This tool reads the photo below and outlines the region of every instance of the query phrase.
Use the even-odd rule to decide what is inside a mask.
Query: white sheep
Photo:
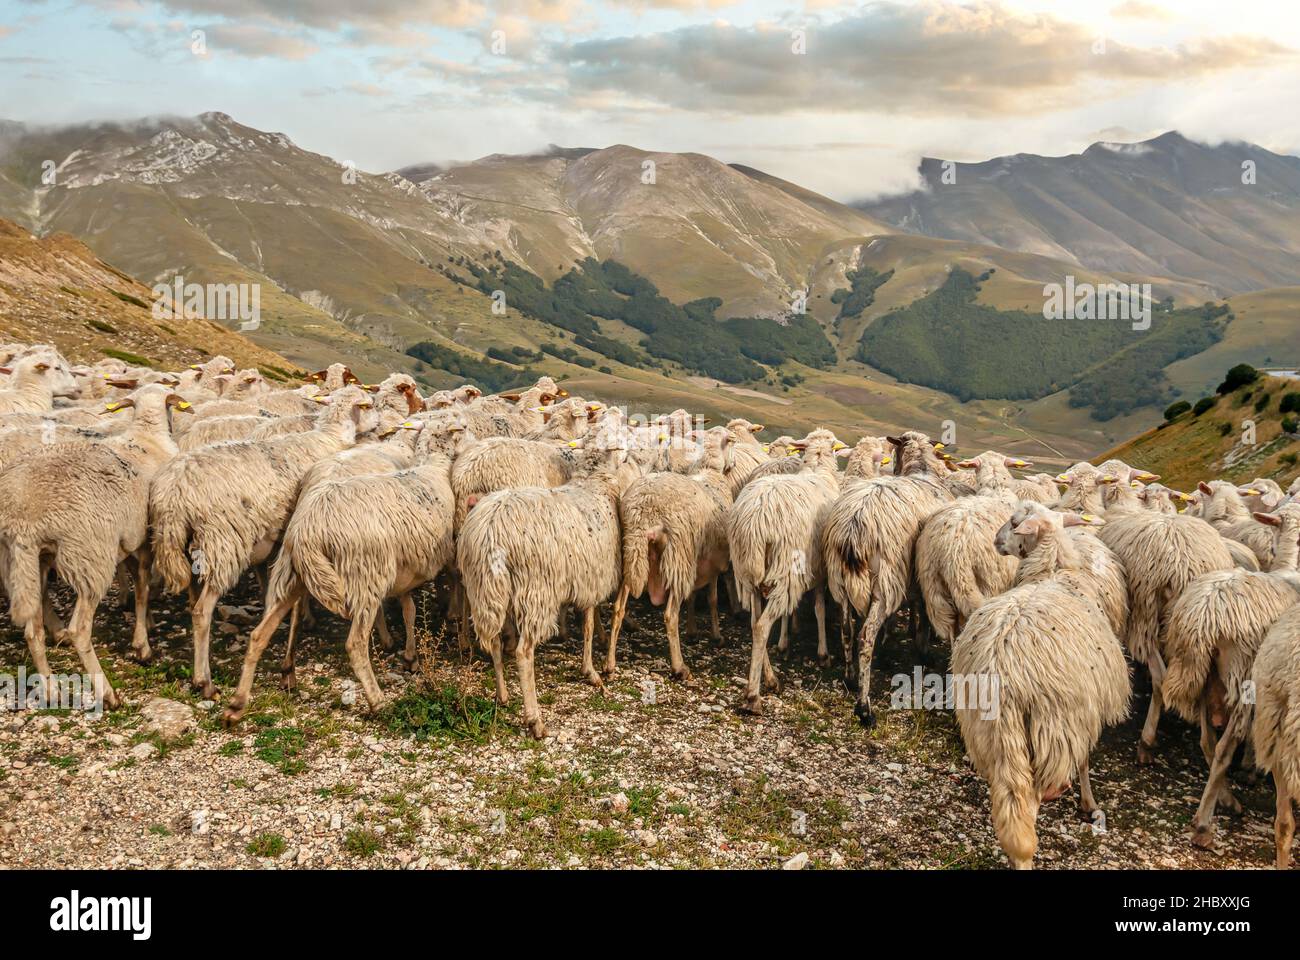
[[[195,648],[192,684],[210,699],[217,693],[211,679],[208,653],[212,614],[217,602],[249,567],[269,559],[291,514],[301,478],[315,462],[354,444],[359,431],[374,427],[373,404],[369,395],[355,386],[336,391],[319,415],[315,430],[265,441],[234,441],[180,453],[155,477],[149,501],[156,565],[169,591],[187,590],[196,575],[198,586],[191,603]]]
[[[924,521],[954,498],[941,480],[947,469],[929,436],[910,431],[888,441],[893,445],[897,476],[859,482],[847,487],[831,509],[824,525],[821,546],[830,592],[841,608],[843,623],[851,623],[850,616],[856,612],[865,618],[855,640],[848,630],[842,631],[848,684],[859,689],[855,713],[864,725],[874,724],[869,695],[873,649],[884,623],[907,600],[912,584],[914,547]]]
[[[1030,869],[1037,844],[1035,821],[1040,804],[1064,794],[1077,773],[1082,811],[1091,816],[1098,810],[1088,776],[1089,755],[1104,725],[1118,723],[1126,715],[1130,692],[1128,669],[1123,652],[1085,578],[1076,576],[1084,566],[1064,525],[1086,522],[1074,514],[1060,515],[1035,502],[1022,502],[997,535],[998,550],[1036,567],[1027,582],[987,601],[973,614],[953,645],[952,671],[965,690],[975,683],[997,684],[993,704],[955,704],[962,737],[975,768],[989,783],[992,818],[997,839],[1016,869]]]
[[[22,357],[10,368],[0,368],[11,377],[0,393],[0,416],[15,413],[44,413],[52,409],[55,397],[77,398],[80,394],[80,389],[65,359],[55,351],[39,351]]]
[[[1252,731],[1257,766],[1273,774],[1276,799],[1275,821],[1276,867],[1285,870],[1291,863],[1291,847],[1295,829],[1295,816],[1291,804],[1300,800],[1300,607],[1292,607],[1273,624],[1261,644],[1252,669],[1256,700]]]
[[[134,558],[136,565],[136,603],[133,650],[142,661],[151,655],[147,634],[150,555],[148,540],[148,497],[151,478],[178,451],[171,438],[170,411],[189,407],[170,388],[158,385],[143,388],[133,397],[112,403],[113,410],[133,408],[132,427],[118,437],[101,440],[55,442],[43,445],[9,467],[2,477],[8,494],[0,503],[0,538],[7,544],[4,578],[11,600],[11,617],[24,631],[36,669],[49,683],[50,669],[45,653],[43,599],[47,568],[52,566],[77,597],[68,632],[86,671],[92,676],[96,699],[111,707],[119,702],[100,665],[92,641],[93,617],[122,560]]]

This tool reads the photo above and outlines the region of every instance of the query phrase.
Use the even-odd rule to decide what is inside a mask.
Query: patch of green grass
[[[225,757],[233,757],[243,752],[244,748],[244,744],[239,740],[230,740],[222,745],[218,750],[219,755]]]
[[[119,332],[117,328],[106,322],[93,318],[91,318],[85,321],[86,325],[91,328],[105,333],[116,334]]]
[[[587,843],[591,851],[599,855],[611,855],[621,850],[627,844],[627,837],[617,829],[607,827],[584,832],[580,838]]]
[[[276,858],[283,854],[286,848],[286,842],[281,835],[269,832],[259,833],[247,846],[246,850],[249,855],[261,858]]]
[[[303,772],[306,768],[306,762],[302,755],[305,751],[306,737],[302,731],[292,727],[270,726],[260,730],[256,735],[254,742],[255,755],[278,769],[285,775],[290,776]]]
[[[345,838],[344,847],[347,852],[360,857],[367,858],[373,855],[383,847],[383,837],[375,831],[357,828],[349,831]]]
[[[146,366],[151,367],[155,366],[155,361],[145,357],[126,351],[119,350],[114,348],[102,348],[101,352],[106,356],[121,360],[129,364],[137,366]]]
[[[51,754],[46,757],[47,762],[52,766],[66,770],[75,770],[79,764],[78,758],[72,755],[57,755]]]
[[[148,833],[161,837],[169,837],[173,835],[172,831],[164,824],[153,824],[148,829]]]
[[[492,698],[466,691],[454,684],[447,683],[435,688],[408,692],[393,702],[386,710],[384,719],[389,730],[399,735],[413,737],[417,740],[450,739],[483,742],[497,733],[501,709]]]
[[[115,297],[121,301],[127,303],[146,309],[150,309],[149,305],[139,298],[110,288],[109,292]]]
[[[658,787],[638,788],[634,787],[625,791],[629,801],[628,813],[634,816],[645,817],[652,813],[656,801],[663,791]]]

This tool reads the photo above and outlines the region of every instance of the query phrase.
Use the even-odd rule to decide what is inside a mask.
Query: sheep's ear
[[[38,372],[43,374],[45,372],[49,369],[49,363],[41,362],[34,365],[33,369]]]
[[[114,387],[131,390],[135,389],[139,383],[138,379],[110,379],[105,382]]]
[[[362,389],[370,393],[374,394],[379,392],[381,388],[378,384],[374,384],[370,385],[362,385]],[[404,386],[403,390],[407,389]]]
[[[1004,458],[1004,465],[1007,467],[1024,468],[1032,466],[1032,462],[1017,458]]]
[[[513,403],[521,401],[522,395],[518,393],[503,393],[498,395],[503,399]]]
[[[1270,491],[1262,495],[1262,503],[1271,510],[1276,508],[1281,502],[1283,495],[1279,492]]]
[[[957,461],[957,467],[965,469],[971,469],[978,468],[980,459],[976,458]],[[1006,463],[1009,467],[1010,462]]]
[[[1072,483],[1074,479],[1074,474],[1066,472],[1059,474],[1055,477],[1055,480],[1060,483],[1068,484]]]
[[[886,436],[886,440],[891,444],[895,446],[900,447],[904,445],[902,439],[891,436]]]
[[[310,374],[305,378],[305,382],[323,382],[329,372],[326,370],[320,370]],[[191,369],[200,369],[196,366],[192,366]]]
[[[1131,471],[1130,476],[1130,480],[1135,479],[1143,483],[1152,483],[1160,479],[1160,475],[1144,471]]]
[[[1079,514],[1067,512],[1062,514],[1064,526],[1095,525],[1104,525],[1105,521],[1101,518],[1091,514]]]
[[[1202,481],[1198,483],[1198,490],[1204,494],[1209,495],[1213,495],[1213,490],[1208,483]]]
[[[1258,522],[1272,526],[1281,526],[1281,518],[1273,514],[1260,512],[1252,514]]]
[[[12,368],[4,366],[0,366],[0,374],[9,375],[13,374]]]
[[[805,450],[807,447],[807,442],[803,440],[793,441],[788,445],[792,450],[801,451]]]
[[[166,397],[165,402],[167,406],[172,407],[177,410],[193,414],[193,406],[179,394],[171,393]]]
[[[1014,528],[1012,532],[1019,536],[1032,536],[1042,533],[1046,528],[1050,521],[1045,517],[1035,515],[1031,515],[1024,520]]]
[[[761,432],[766,429],[765,424],[751,424],[749,430],[752,434],[756,434]]]

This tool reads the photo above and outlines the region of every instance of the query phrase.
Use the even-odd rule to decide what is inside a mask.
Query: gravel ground
[[[175,597],[156,605],[155,659],[143,667],[128,659],[130,615],[106,601],[96,623],[97,648],[127,705],[98,719],[66,712],[0,713],[0,864],[15,867],[574,867],[1005,868],[989,822],[986,786],[966,764],[953,715],[939,711],[888,710],[888,676],[911,670],[917,657],[894,623],[877,659],[874,689],[880,724],[867,733],[855,721],[837,669],[815,665],[812,616],[803,614],[792,660],[777,665],[785,686],[759,719],[737,713],[749,647],[741,621],[723,614],[723,643],[691,639],[684,647],[695,678],[688,687],[671,682],[658,614],[634,606],[641,625],[620,643],[620,670],[602,693],[582,680],[577,641],[552,641],[539,653],[537,686],[551,736],[539,744],[520,731],[517,693],[507,709],[490,705],[491,664],[462,661],[442,635],[436,600],[421,593],[422,659],[415,675],[400,672],[400,656],[376,652],[376,672],[396,705],[377,717],[366,714],[342,652],[343,625],[324,614],[303,634],[296,692],[281,691],[277,664],[284,628],[265,658],[249,713],[234,731],[221,728],[220,707],[190,694],[189,618]],[[1193,728],[1166,714],[1160,754],[1150,768],[1134,762],[1144,690],[1128,723],[1106,731],[1093,757],[1092,783],[1107,820],[1105,833],[1078,817],[1074,793],[1045,806],[1038,819],[1040,868],[1260,868],[1272,857],[1272,782],[1234,774],[1244,816],[1220,816],[1216,849],[1200,851],[1187,838],[1206,772]],[[233,688],[250,624],[230,609],[214,636],[214,671],[224,694]],[[182,704],[179,720],[192,728],[168,738],[147,729],[154,697]],[[0,634],[0,671],[29,665],[21,635],[7,625]],[[52,649],[55,671],[80,672],[72,649]],[[257,615],[256,593],[247,589],[225,602]]]

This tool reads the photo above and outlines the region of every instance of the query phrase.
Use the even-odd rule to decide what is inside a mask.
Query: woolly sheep
[[[1064,794],[1076,772],[1080,779],[1080,806],[1086,815],[1098,810],[1088,778],[1088,759],[1103,727],[1118,722],[1126,715],[1130,692],[1128,670],[1121,648],[1095,599],[1070,575],[1083,566],[1064,525],[1082,522],[1075,514],[1060,515],[1035,502],[1023,502],[997,535],[998,549],[1008,555],[1030,558],[1042,550],[1039,567],[1054,574],[1032,580],[986,602],[974,613],[953,645],[952,671],[969,686],[969,678],[997,678],[996,708],[985,712],[975,705],[958,704],[956,711],[964,744],[975,768],[989,783],[992,818],[997,839],[1016,869],[1029,869],[1038,844],[1034,824],[1040,804]]]
[[[596,606],[614,596],[621,576],[621,541],[617,506],[621,483],[616,469],[626,452],[593,445],[584,450],[579,472],[569,483],[554,488],[518,487],[489,494],[475,505],[457,536],[457,559],[479,644],[493,659],[498,702],[509,702],[502,664],[501,633],[510,620],[518,633],[514,654],[523,698],[523,721],[536,738],[546,737],[546,728],[538,708],[533,659],[538,645],[557,633],[562,608],[572,605],[583,614],[583,674],[593,685],[604,686],[591,660]]]
[[[49,683],[50,669],[45,652],[43,598],[46,571],[51,563],[77,597],[68,632],[86,672],[92,676],[96,700],[114,708],[119,701],[99,664],[92,641],[93,616],[111,584],[120,562],[129,557],[135,558],[137,586],[133,650],[142,661],[151,655],[147,634],[150,555],[148,540],[148,497],[151,478],[178,451],[170,436],[170,410],[188,407],[169,387],[159,385],[142,388],[134,397],[113,403],[113,409],[133,408],[132,427],[119,437],[97,441],[63,441],[44,445],[8,468],[2,478],[8,494],[0,503],[0,537],[7,543],[4,578],[11,600],[11,618],[23,629],[37,670]]]
[[[1271,530],[1255,521],[1246,506],[1239,488],[1231,482],[1216,480],[1208,483],[1202,482],[1198,484],[1198,489],[1205,498],[1202,509],[1202,518],[1213,526],[1223,537],[1244,544],[1254,553],[1261,569],[1268,570],[1272,562],[1273,535]]]
[[[1300,799],[1300,607],[1293,606],[1274,623],[1261,644],[1252,669],[1256,700],[1252,729],[1256,764],[1273,775],[1276,795],[1275,834],[1277,869],[1286,869],[1291,863],[1291,847],[1295,829],[1295,817],[1292,804]]]
[[[52,409],[54,397],[79,397],[80,390],[65,359],[55,351],[40,351],[20,358],[12,368],[0,368],[11,375],[9,381],[0,392],[0,416],[15,413],[43,413]]]
[[[1200,518],[1161,514],[1143,510],[1110,520],[1100,529],[1099,538],[1117,556],[1127,572],[1129,603],[1128,627],[1123,638],[1131,658],[1149,668],[1152,681],[1152,697],[1138,747],[1139,762],[1150,763],[1163,702],[1161,690],[1166,666],[1160,649],[1160,629],[1169,607],[1195,577],[1216,570],[1226,570],[1233,566],[1231,554],[1214,528]]]
[[[907,599],[912,583],[914,547],[924,521],[954,498],[940,480],[945,467],[928,436],[910,431],[897,438],[888,438],[895,449],[896,476],[855,483],[836,501],[825,522],[821,546],[830,592],[842,610],[842,622],[849,623],[852,612],[864,615],[864,622],[855,640],[848,629],[842,630],[848,684],[859,689],[855,713],[864,725],[874,724],[869,698],[870,670],[875,642],[885,622]]]
[[[227,724],[238,721],[247,708],[258,662],[281,619],[308,594],[337,615],[352,622],[346,642],[350,663],[372,710],[379,710],[384,702],[369,655],[369,638],[385,597],[398,597],[408,629],[408,661],[413,660],[414,604],[411,592],[432,580],[446,567],[453,555],[452,523],[453,507],[449,470],[464,428],[455,422],[421,428],[412,453],[416,461],[405,469],[347,476],[347,469],[357,469],[360,456],[348,467],[334,467],[334,479],[321,479],[304,490],[285,529],[281,550],[272,569],[264,618],[251,635],[237,689],[222,717]]]
[[[663,607],[672,677],[688,682],[691,674],[682,656],[677,626],[682,603],[691,603],[694,592],[708,585],[713,638],[720,639],[717,608],[717,579],[729,568],[725,513],[732,502],[731,488],[726,476],[736,444],[732,430],[727,429],[707,435],[699,468],[688,475],[660,471],[634,480],[620,498],[619,511],[622,529],[622,584],[614,608],[604,672],[609,676],[616,668],[616,644],[629,597],[639,597],[648,589],[651,604]]]
[[[191,606],[195,646],[192,684],[210,699],[217,693],[211,680],[208,651],[212,613],[217,602],[250,566],[264,562],[271,554],[292,511],[301,477],[316,461],[354,444],[358,432],[374,425],[373,405],[370,396],[354,386],[334,392],[319,415],[315,430],[264,441],[234,441],[181,453],[156,475],[149,500],[156,564],[167,588],[174,593],[191,587],[192,576],[197,574],[197,592],[192,592]]]
[[[752,651],[744,707],[750,713],[761,713],[761,684],[778,685],[767,652],[767,641],[773,624],[794,611],[803,595],[813,589],[818,630],[818,656],[824,661],[827,657],[825,636],[824,573],[820,545],[823,522],[840,489],[835,459],[838,452],[847,449],[830,431],[818,429],[793,445],[803,448],[805,469],[799,474],[764,477],[745,486],[729,510],[726,521],[729,547],[740,602],[751,612]]]

